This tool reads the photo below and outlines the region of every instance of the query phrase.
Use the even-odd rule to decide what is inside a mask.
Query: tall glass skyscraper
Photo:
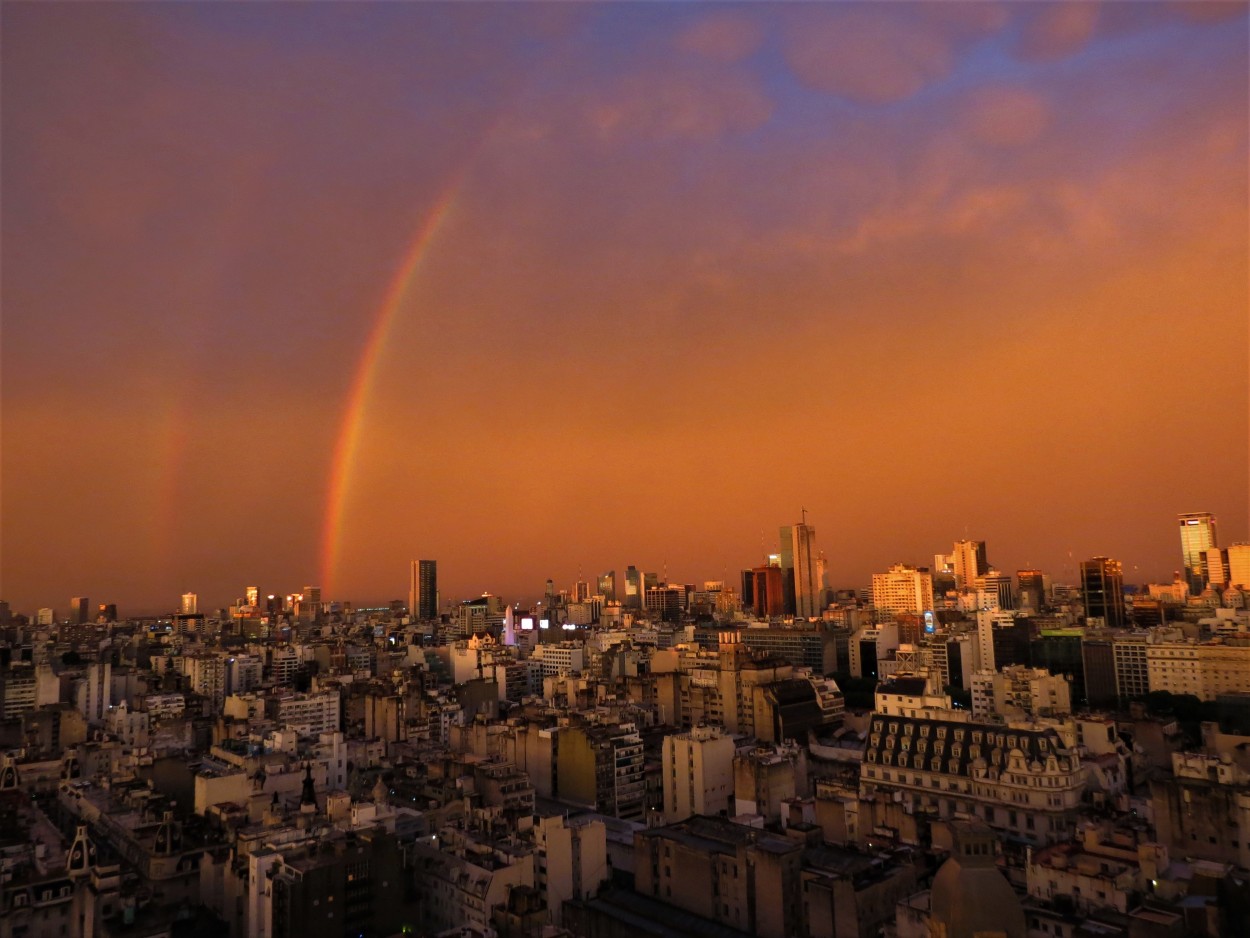
[[[823,585],[820,581],[819,560],[814,545],[815,532],[814,527],[804,523],[780,527],[781,566],[785,580],[783,584],[786,594],[786,612],[805,619],[820,615],[820,593]]]
[[[1122,565],[1120,561],[1104,557],[1095,557],[1080,564],[1082,599],[1087,619],[1102,618],[1106,627],[1121,628],[1126,625],[1126,610],[1124,598]]]
[[[1215,517],[1210,511],[1178,514],[1178,521],[1183,562],[1186,576],[1192,594],[1199,594],[1207,586],[1206,567],[1206,551],[1217,546],[1216,527]]]
[[[421,622],[438,618],[437,563],[433,560],[415,560],[411,562],[409,600],[408,606],[410,615]]]

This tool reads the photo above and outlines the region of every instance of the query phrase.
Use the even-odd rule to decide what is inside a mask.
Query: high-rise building
[[[1206,578],[1209,586],[1222,589],[1230,584],[1230,577],[1228,551],[1217,547],[1211,547],[1205,551],[1204,555]]]
[[[597,589],[599,594],[603,596],[605,602],[610,603],[615,602],[617,598],[616,575],[614,569],[600,575],[597,579]]]
[[[1229,581],[1231,585],[1243,589],[1250,589],[1250,543],[1235,543],[1228,548]]]
[[[85,624],[90,621],[90,601],[88,597],[73,597],[71,600],[71,608],[70,621],[76,624]]]
[[[757,617],[777,617],[785,614],[784,570],[772,564],[755,568],[750,572],[752,579],[750,591],[752,599],[752,609]]]
[[[1211,548],[1217,546],[1216,525],[1215,516],[1209,512],[1179,513],[1178,520],[1183,563],[1192,594],[1199,594],[1207,585],[1205,552]]]
[[[1015,608],[1015,600],[1010,576],[992,569],[978,579],[974,582],[986,604],[1001,609],[1009,610]]]
[[[622,604],[624,608],[638,610],[642,608],[644,600],[643,574],[632,564],[626,568],[623,600]]]
[[[1104,557],[1096,557],[1081,563],[1080,567],[1082,598],[1087,619],[1101,618],[1107,627],[1120,628],[1124,626],[1126,617],[1123,584],[1122,565],[1120,561]]]
[[[180,613],[184,615],[193,615],[198,613],[198,596],[193,592],[188,592],[181,595],[180,604]]]
[[[245,604],[249,606],[254,607],[259,604],[259,588],[256,586],[247,586],[245,589]]]
[[[897,614],[914,613],[919,614],[933,610],[934,603],[932,577],[928,569],[902,564],[895,564],[885,573],[873,574],[872,581],[873,604],[877,611],[879,621],[892,621]]]
[[[975,580],[987,573],[989,568],[987,560],[986,545],[984,541],[961,540],[954,543],[951,561],[957,590],[975,589]]]
[[[410,565],[410,585],[408,601],[409,614],[419,620],[426,621],[438,618],[437,564],[435,560],[413,560]]]
[[[1043,608],[1045,598],[1044,574],[1039,570],[1017,570],[1017,591],[1019,607],[1037,612]]]
[[[820,593],[822,585],[819,567],[819,558],[814,546],[815,528],[804,523],[780,527],[780,534],[783,577],[783,587],[786,591],[787,607],[786,611],[800,618],[814,618],[820,614]]]

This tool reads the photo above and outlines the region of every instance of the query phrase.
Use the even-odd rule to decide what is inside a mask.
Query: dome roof
[[[945,938],[974,938],[978,933],[1001,934],[1009,938],[1028,938],[1028,929],[1020,900],[1006,878],[997,868],[994,858],[996,836],[984,826],[961,826],[954,828],[955,842],[952,855],[937,871],[931,887],[930,915],[932,920],[945,926]]]

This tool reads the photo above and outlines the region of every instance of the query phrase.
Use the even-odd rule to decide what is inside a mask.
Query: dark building
[[[1018,570],[1017,575],[1017,591],[1019,606],[1039,610],[1045,606],[1045,590],[1043,573],[1039,570]]]
[[[1122,568],[1120,561],[1105,557],[1096,557],[1081,563],[1080,567],[1082,598],[1086,619],[1101,618],[1107,627],[1123,628],[1126,620]]]
[[[636,833],[634,851],[635,891],[667,905],[762,938],[785,938],[803,933],[802,880],[802,845],[787,837],[735,823],[729,819],[696,815],[684,821]]]
[[[994,651],[994,664],[998,670],[1014,665],[1029,665],[1031,660],[1030,644],[1033,636],[1033,622],[1026,618],[1017,618],[1009,625],[995,625],[991,635]]]
[[[1079,629],[1043,629],[1039,636],[1030,641],[1030,666],[1048,669],[1053,675],[1065,675],[1069,679],[1073,706],[1077,706],[1085,703],[1086,684],[1082,649],[1084,633]],[[1111,683],[1114,689],[1114,672]]]
[[[274,938],[341,938],[346,934],[396,934],[405,925],[404,886],[401,854],[394,836],[378,829],[322,841],[303,850],[287,854],[275,869],[272,879]]]
[[[437,561],[433,560],[413,560],[410,575],[409,611],[412,616],[421,621],[431,621],[438,617]]]
[[[86,624],[90,619],[89,608],[90,610],[90,602],[88,597],[73,597],[71,600],[71,609],[70,620],[76,624]]]
[[[1085,636],[1081,642],[1084,676],[1084,687],[1086,700],[1090,707],[1097,709],[1107,709],[1119,706],[1113,640],[1108,636],[1097,637]]]
[[[743,609],[754,609],[754,570],[750,569],[742,570],[741,577],[741,602]]]

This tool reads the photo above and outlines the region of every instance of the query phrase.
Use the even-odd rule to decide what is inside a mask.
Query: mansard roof
[[[1074,757],[1056,728],[1048,726],[1019,727],[1000,724],[874,713],[870,722],[866,764],[899,766],[899,755],[904,755],[908,764],[902,767],[965,776],[971,775],[970,767],[979,757],[991,768],[1004,770],[1012,749],[1020,750],[1029,766],[1039,765],[1044,769],[1051,755],[1071,769]],[[921,765],[915,762],[917,756],[921,757]],[[933,759],[940,760],[935,769]]]

